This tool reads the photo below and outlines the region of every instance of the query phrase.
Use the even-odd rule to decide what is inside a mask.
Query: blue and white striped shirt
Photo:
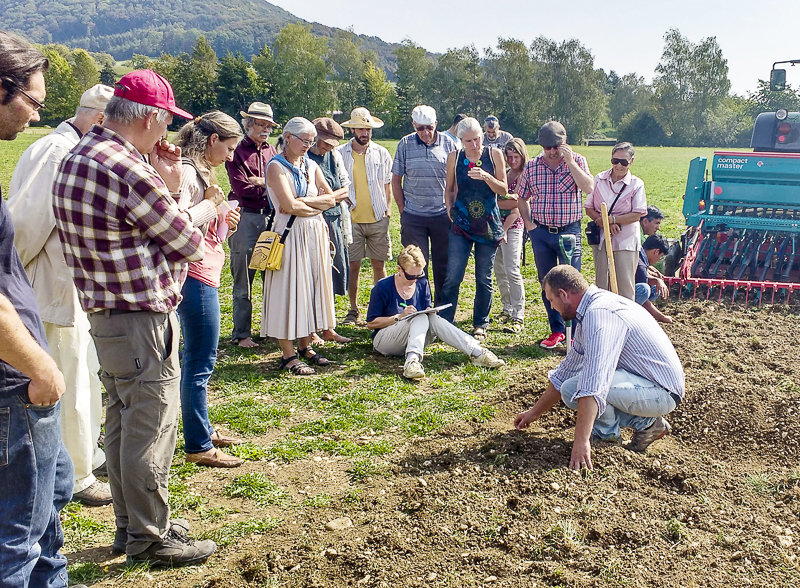
[[[456,149],[456,143],[447,135],[437,132],[433,144],[427,145],[421,141],[416,133],[412,133],[402,138],[398,143],[392,168],[392,173],[403,178],[404,210],[412,215],[423,216],[439,215],[446,212],[444,197],[446,182],[446,169],[448,154]]]
[[[605,411],[607,397],[614,373],[618,369],[623,369],[647,379],[683,399],[685,391],[685,378],[682,365],[672,344],[665,332],[644,308],[632,301],[592,285],[585,293],[576,311],[576,327],[572,347],[565,358],[557,368],[548,372],[548,378],[559,391],[563,382],[572,377],[581,376],[573,401],[585,396],[593,396],[597,400],[599,415]]]

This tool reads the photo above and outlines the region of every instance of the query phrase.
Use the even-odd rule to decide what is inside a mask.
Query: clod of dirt
[[[338,531],[353,527],[353,521],[348,517],[341,517],[336,519],[332,520],[325,524],[325,528],[329,531]]]

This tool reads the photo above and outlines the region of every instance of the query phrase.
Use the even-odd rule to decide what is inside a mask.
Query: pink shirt
[[[188,275],[200,281],[209,286],[216,288],[220,287],[221,274],[225,261],[225,253],[221,242],[218,238],[216,230],[219,223],[222,219],[222,215],[219,213],[200,229],[205,232],[204,243],[205,256],[201,261],[191,262],[188,268]],[[183,165],[181,184],[181,203],[185,203],[190,210],[201,203],[211,203],[204,200],[205,194],[205,188],[195,169],[189,165]]]
[[[619,192],[620,196],[613,208],[609,212],[609,216],[619,216],[632,212],[637,212],[644,215],[647,211],[647,205],[644,184],[642,180],[628,172],[622,179],[612,184],[611,177],[610,169],[597,174],[593,191],[587,197],[583,207],[600,212],[602,202],[606,202],[610,209]],[[638,251],[641,246],[641,239],[638,221],[621,226],[621,231],[611,237],[613,251]],[[601,227],[601,239],[599,247],[602,251],[605,245],[602,227],[602,223],[598,223]]]

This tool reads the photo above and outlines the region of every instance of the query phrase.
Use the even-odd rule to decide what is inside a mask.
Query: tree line
[[[155,69],[172,83],[178,104],[197,115],[215,108],[236,116],[256,99],[272,104],[279,121],[300,115],[310,119],[332,113],[341,119],[357,106],[364,106],[387,123],[375,134],[377,138],[397,138],[411,131],[409,114],[416,104],[431,104],[437,111],[441,128],[447,128],[453,116],[461,111],[480,119],[492,113],[498,116],[504,129],[532,144],[540,125],[553,118],[565,124],[571,142],[604,135],[640,145],[699,146],[747,146],[756,114],[780,107],[796,109],[800,98],[796,91],[772,92],[764,80],[746,97],[731,94],[727,62],[713,36],[694,43],[673,29],[664,34],[664,49],[651,84],[633,72],[622,76],[595,67],[592,53],[577,40],[558,42],[540,36],[529,45],[517,40],[499,38],[497,45],[480,53],[473,45],[452,49],[437,57],[408,39],[395,50],[397,69],[391,82],[374,52],[362,47],[359,37],[343,30],[330,39],[312,34],[310,26],[290,23],[280,30],[273,45],[264,47],[248,59],[240,53],[227,52],[220,59],[206,39],[199,37],[191,53],[163,54],[156,59],[134,54],[131,67]],[[52,64],[48,77],[48,99],[42,122],[52,125],[68,117],[83,90],[102,79],[105,84],[114,79],[109,56],[47,44],[44,49]]]

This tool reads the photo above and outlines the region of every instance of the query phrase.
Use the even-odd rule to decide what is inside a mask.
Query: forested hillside
[[[227,51],[240,52],[247,58],[258,53],[264,45],[271,45],[280,29],[290,22],[306,22],[286,11],[263,0],[88,0],[0,0],[0,28],[15,31],[38,43],[61,43],[73,48],[80,47],[95,52],[109,53],[119,60],[130,58],[135,53],[158,57],[163,52],[174,54],[191,51],[200,35],[204,35],[218,55],[223,56]],[[394,46],[376,37],[361,36],[362,48],[375,51],[381,65],[390,75],[395,69]],[[315,35],[331,37],[337,29],[314,23],[311,30]]]

